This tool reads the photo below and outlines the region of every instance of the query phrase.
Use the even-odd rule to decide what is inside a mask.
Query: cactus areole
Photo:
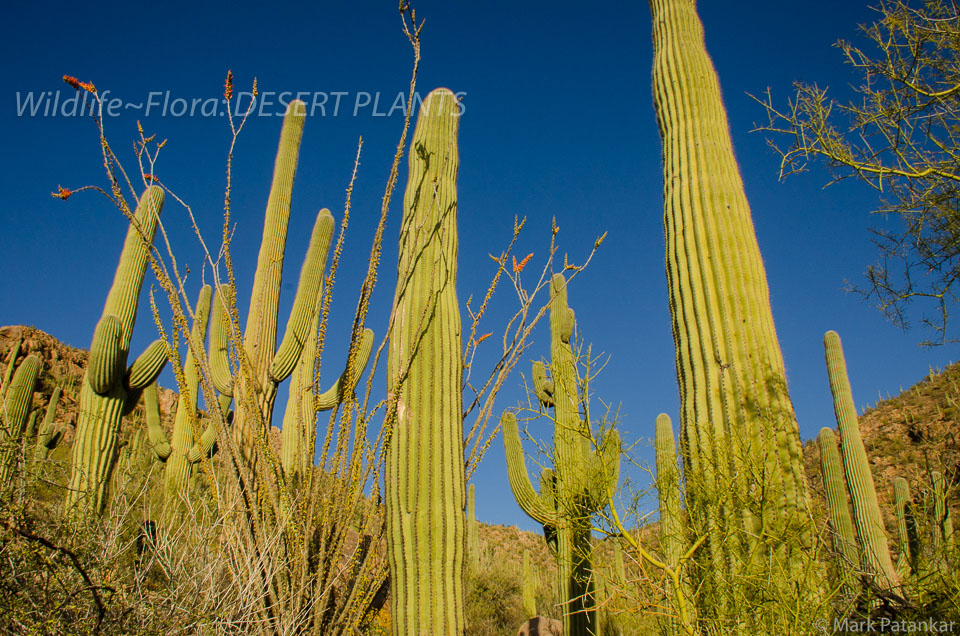
[[[387,424],[390,437],[387,450],[385,483],[388,549],[391,585],[393,634],[397,636],[445,636],[465,633],[463,598],[466,527],[464,511],[466,494],[462,434],[462,398],[461,325],[456,289],[458,241],[457,233],[458,103],[451,90],[437,88],[423,101],[412,140],[400,238],[398,276],[388,354],[388,400],[391,404]]]

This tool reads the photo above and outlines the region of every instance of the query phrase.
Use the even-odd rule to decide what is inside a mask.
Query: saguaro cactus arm
[[[537,493],[532,484],[525,463],[525,459],[520,438],[518,425],[515,415],[510,412],[505,412],[501,418],[509,482],[515,498],[523,511],[532,518],[542,524],[556,525],[559,521],[552,496],[549,501]]]
[[[171,446],[161,426],[159,407],[158,393],[156,384],[152,383],[143,390],[145,417],[148,434],[148,440],[152,451],[160,461],[166,461],[171,454]]]
[[[151,343],[127,370],[125,381],[127,388],[131,390],[141,390],[155,381],[162,371],[167,361],[166,345],[163,341],[158,339]]]

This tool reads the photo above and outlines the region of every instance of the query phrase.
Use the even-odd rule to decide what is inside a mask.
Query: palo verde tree
[[[780,177],[805,170],[810,161],[824,160],[837,180],[855,177],[876,188],[882,197],[876,213],[899,219],[894,227],[875,230],[880,259],[866,270],[866,284],[857,290],[877,302],[880,309],[897,325],[908,328],[907,305],[916,300],[932,303],[932,311],[921,319],[933,332],[926,344],[941,344],[948,340],[946,329],[948,314],[957,297],[960,274],[960,98],[960,10],[954,1],[928,0],[921,8],[903,0],[880,3],[878,21],[861,28],[865,46],[841,40],[837,45],[860,78],[853,101],[839,102],[816,84],[794,83],[795,93],[785,107],[775,106],[770,91],[761,102],[770,119],[758,129],[774,136],[768,142],[781,155]]]

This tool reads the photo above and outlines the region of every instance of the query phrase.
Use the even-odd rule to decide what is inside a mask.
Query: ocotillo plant
[[[319,349],[319,331],[323,294],[318,294],[307,342],[296,368],[291,377],[290,392],[284,413],[281,432],[281,465],[291,484],[295,484],[313,462],[315,449],[309,444],[314,438],[312,434],[316,429],[317,413],[332,410],[343,396],[352,394],[368,363],[373,346],[374,334],[369,328],[364,330],[349,379],[347,368],[327,391],[319,392],[315,386],[314,369]]]
[[[666,266],[681,403],[681,448],[685,471],[688,510],[694,536],[706,536],[705,552],[700,553],[700,606],[719,620],[763,624],[765,613],[743,617],[742,603],[764,608],[795,600],[804,586],[781,584],[784,572],[794,578],[813,572],[803,566],[812,559],[805,549],[812,544],[807,487],[802,468],[799,432],[787,389],[784,366],[773,322],[768,286],[748,204],[731,143],[718,77],[705,48],[703,28],[693,0],[651,0],[655,56],[653,70],[654,102],[663,145],[666,252]],[[752,581],[767,580],[772,572],[777,585],[755,585]],[[817,597],[804,589],[802,601]]]
[[[821,472],[827,501],[834,548],[846,591],[849,596],[855,596],[859,587],[855,580],[861,568],[860,554],[848,505],[846,484],[844,480],[842,466],[833,429],[823,427],[820,432],[817,440],[820,453]]]
[[[9,480],[16,463],[32,402],[34,389],[40,370],[40,359],[34,355],[29,355],[20,363],[12,377],[3,388],[3,396],[0,402],[2,409],[0,416],[0,464],[0,485],[5,485]],[[10,366],[12,366],[15,356],[11,356]]]
[[[861,555],[861,564],[881,588],[888,589],[898,584],[898,578],[890,556],[888,543],[878,503],[869,461],[859,430],[857,413],[853,400],[840,338],[836,332],[828,331],[824,337],[825,356],[839,433],[844,472],[850,496]]]
[[[126,367],[139,298],[147,263],[164,198],[163,189],[150,185],[142,196],[133,215],[115,277],[100,320],[95,329],[86,370],[80,391],[80,407],[72,460],[71,477],[65,503],[67,508],[82,516],[99,512],[105,504],[110,475],[116,456],[121,419],[124,413],[132,410],[142,390],[156,379],[167,360],[165,345],[159,340],[150,345],[130,368]]]
[[[423,100],[412,139],[400,237],[398,277],[389,337],[387,373],[388,406],[385,493],[388,556],[390,564],[393,633],[398,636],[463,634],[465,628],[463,603],[466,493],[462,431],[462,383],[461,323],[456,291],[458,239],[457,231],[458,103],[452,91],[437,88]]]
[[[188,349],[183,364],[184,385],[180,387],[180,393],[177,403],[173,432],[170,441],[171,453],[166,462],[164,473],[164,484],[168,499],[172,500],[181,495],[189,482],[191,465],[187,455],[194,444],[199,426],[197,407],[199,395],[199,373],[192,351]],[[208,285],[203,285],[197,302],[191,340],[200,347],[205,341],[210,309],[212,288]]]
[[[576,636],[596,633],[597,625],[593,582],[591,574],[591,517],[605,507],[617,485],[620,451],[619,437],[614,428],[609,429],[603,441],[598,444],[585,413],[581,414],[580,403],[585,403],[589,395],[580,384],[571,343],[575,326],[575,317],[567,302],[567,282],[562,274],[555,274],[551,281],[550,320],[551,332],[551,383],[534,366],[535,388],[540,403],[554,407],[554,425],[553,470],[541,479],[541,493],[535,493],[527,473],[515,414],[506,411],[501,419],[510,484],[517,502],[527,514],[544,525],[548,544],[555,539],[564,628],[564,634]]]

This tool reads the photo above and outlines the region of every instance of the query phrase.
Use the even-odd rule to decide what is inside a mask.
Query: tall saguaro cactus
[[[212,313],[210,364],[213,384],[222,395],[235,397],[234,437],[241,452],[251,464],[267,444],[278,385],[293,372],[304,348],[319,293],[334,225],[333,217],[327,209],[321,209],[316,218],[287,326],[279,347],[276,342],[280,292],[293,185],[305,117],[305,104],[296,99],[290,103],[284,117],[265,216],[263,232],[247,317],[234,376],[227,355],[229,341],[239,342],[239,333],[231,302],[237,290],[229,287],[218,290]]]
[[[131,222],[112,286],[107,298],[102,316],[95,329],[86,370],[80,391],[80,406],[73,452],[71,477],[65,502],[68,509],[81,516],[99,512],[105,504],[110,475],[118,448],[119,430],[123,414],[132,409],[144,388],[153,383],[166,362],[166,349],[161,340],[153,342],[129,369],[125,369],[141,290],[149,255],[164,199],[163,189],[151,185],[141,197]]]
[[[868,458],[859,430],[857,413],[853,400],[840,338],[836,332],[828,331],[824,337],[825,354],[830,385],[839,432],[844,470],[853,509],[853,517],[861,550],[862,564],[875,578],[882,587],[888,588],[897,584],[898,578],[891,557]]]
[[[551,281],[550,322],[551,330],[551,380],[547,380],[544,367],[534,364],[535,391],[541,403],[554,408],[554,468],[543,472],[539,494],[534,490],[526,469],[515,414],[505,412],[501,418],[510,485],[518,503],[525,512],[544,526],[548,542],[556,551],[561,602],[563,606],[563,633],[573,636],[595,634],[598,630],[591,560],[591,516],[604,508],[617,485],[620,453],[619,437],[615,429],[610,429],[603,440],[596,444],[588,421],[579,407],[589,396],[581,394],[571,341],[575,326],[575,316],[567,301],[567,282],[562,274],[555,274]]]
[[[717,75],[705,48],[703,28],[693,0],[650,0],[655,50],[653,73],[654,99],[663,146],[666,253],[666,265],[681,404],[681,446],[686,476],[688,502],[694,534],[707,536],[702,588],[719,595],[718,616],[740,614],[721,581],[743,580],[744,567],[760,567],[779,572],[801,573],[793,551],[777,543],[789,534],[794,545],[809,543],[807,486],[802,471],[799,431],[787,390],[784,367],[771,312],[768,286],[746,196],[734,154]],[[764,595],[767,589],[756,585],[753,592]]]
[[[409,152],[409,170],[400,236],[398,276],[388,351],[388,400],[392,403],[387,424],[391,436],[387,450],[385,483],[388,557],[390,564],[393,633],[397,636],[455,635],[464,633],[463,581],[466,532],[464,513],[466,491],[462,437],[462,395],[461,322],[456,290],[458,239],[457,231],[458,103],[452,91],[436,88],[423,100]]]

